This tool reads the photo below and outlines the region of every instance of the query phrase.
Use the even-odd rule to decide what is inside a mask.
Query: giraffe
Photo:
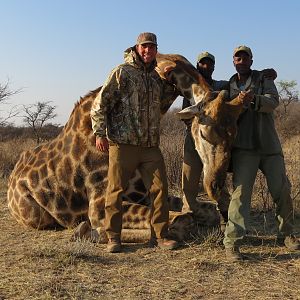
[[[231,148],[235,138],[237,130],[237,120],[243,109],[243,105],[241,101],[238,97],[228,102],[228,91],[217,92],[213,91],[196,69],[192,66],[190,62],[180,55],[163,55],[158,56],[160,76],[167,79],[176,85],[180,84],[180,94],[190,100],[194,105],[183,110],[177,113],[180,119],[193,119],[191,132],[195,142],[195,146],[203,164],[203,185],[210,199],[219,204],[218,207],[221,213],[223,219],[227,219],[228,204],[222,201],[225,191],[223,187],[225,183],[227,170],[230,162]],[[201,214],[201,206],[193,211],[196,216]],[[166,68],[169,70],[163,72]]]
[[[53,140],[21,154],[20,158],[10,176],[7,193],[9,210],[15,219],[24,226],[42,229],[61,227],[66,228],[71,228],[82,222],[87,222],[85,227],[100,231],[104,215],[105,193],[107,182],[108,155],[95,150],[95,138],[91,128],[90,111],[92,103],[101,88],[101,86],[78,101],[61,133]],[[193,99],[195,103],[202,104],[197,106],[198,112],[209,104],[218,99],[218,103],[223,103],[224,94],[217,94],[211,91],[208,85],[194,67],[183,56],[158,54],[157,59],[157,71],[162,78],[166,78],[175,85],[181,95]],[[147,227],[149,215],[147,192],[140,180],[140,175],[136,173],[124,198],[123,211],[124,226],[132,227],[139,226]],[[193,222],[192,215],[186,214],[170,213],[171,228],[176,236],[176,231],[182,231],[178,234],[179,238],[183,236]],[[196,213],[203,216],[204,223],[208,223],[205,216],[209,216],[213,220],[216,216],[207,212],[207,207],[200,205]],[[195,129],[193,134],[200,134]],[[197,144],[200,139],[195,136]],[[167,111],[171,103],[163,111]],[[209,113],[208,110],[201,114]],[[209,190],[211,185],[206,185]],[[188,112],[184,111],[182,116]],[[213,192],[208,194],[214,196]],[[225,140],[220,141],[226,144]]]
[[[209,198],[217,203],[222,199],[224,191],[223,187],[225,183],[227,170],[229,166],[232,145],[234,141],[237,131],[237,127],[236,122],[243,109],[243,105],[238,96],[230,101],[223,101],[228,98],[228,91],[220,91],[218,98],[201,101],[177,113],[181,119],[189,119],[193,118],[191,130],[195,143],[196,149],[203,163],[203,186],[207,193]],[[228,207],[224,207],[225,203],[220,205],[219,209],[227,213]]]

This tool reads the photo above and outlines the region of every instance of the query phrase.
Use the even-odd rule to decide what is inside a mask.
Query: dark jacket
[[[239,118],[238,123],[238,129],[237,136],[234,143],[234,147],[242,149],[255,150],[265,154],[276,154],[282,152],[281,145],[275,128],[273,116],[274,109],[279,105],[279,98],[277,90],[273,80],[268,79],[264,77],[261,71],[253,70],[246,83],[245,90],[252,89],[255,95],[254,101],[249,106],[244,108],[244,111]],[[232,99],[236,97],[241,90],[237,84],[238,78],[236,73],[230,80],[230,98]]]

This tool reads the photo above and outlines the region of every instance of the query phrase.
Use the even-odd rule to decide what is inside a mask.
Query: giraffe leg
[[[71,241],[75,241],[79,240],[79,241],[83,240],[87,240],[96,243],[106,243],[108,240],[106,235],[104,231],[98,230],[101,228],[95,228],[97,229],[92,228],[90,222],[88,221],[83,221],[76,227],[73,234],[71,238]]]
[[[150,227],[150,208],[147,206],[135,203],[128,202],[123,200],[122,205],[122,228],[133,229],[149,229]]]
[[[195,225],[193,213],[189,212],[185,213],[179,212],[171,212],[170,210],[170,222],[168,235],[173,239],[180,242],[183,241],[188,238],[189,234],[191,234]]]
[[[30,227],[38,229],[52,229],[61,227],[56,221],[45,209],[40,206],[30,194],[29,194],[24,197],[19,198],[18,201],[14,198],[9,201],[8,206],[11,213],[17,220],[21,224],[27,227]]]
[[[89,202],[88,217],[89,221],[85,221],[79,224],[76,229],[72,237],[73,241],[75,239],[83,240],[81,239],[89,240],[93,242],[99,242],[104,243],[108,241],[107,236],[104,229],[104,222],[105,210],[104,212],[105,204],[105,196],[100,194],[98,195],[96,189],[88,195],[90,200]]]
[[[76,227],[70,241],[81,240],[88,240],[94,242],[104,243],[108,241],[107,236],[104,230],[104,198],[101,198],[97,201],[94,200],[91,204],[90,202],[89,211],[89,221],[82,222]],[[122,227],[128,229],[150,229],[150,211],[149,207],[142,205],[125,201],[123,201],[122,206],[123,215],[122,220],[123,224]]]

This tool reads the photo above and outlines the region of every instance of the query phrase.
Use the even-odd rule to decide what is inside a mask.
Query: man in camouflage
[[[199,191],[199,186],[203,165],[198,153],[195,148],[195,144],[191,132],[191,126],[192,120],[186,120],[186,131],[184,143],[184,147],[182,171],[182,179],[183,203],[183,210],[187,210],[196,211],[197,202],[196,198]],[[229,86],[227,81],[222,80],[218,81],[211,78],[215,67],[215,57],[208,52],[201,52],[198,57],[196,67],[199,72],[204,78],[214,91],[227,90]],[[221,214],[221,229],[225,230],[225,225],[227,221],[228,208],[230,200],[230,196],[225,186],[222,192],[222,196],[218,204],[218,208]],[[184,97],[182,107],[183,109],[191,105],[190,100]]]
[[[274,81],[269,78],[264,77],[262,71],[251,70],[251,66],[253,62],[251,48],[244,46],[239,46],[234,50],[233,61],[237,73],[230,78],[230,98],[240,97],[244,105],[244,110],[238,121],[238,131],[233,147],[232,156],[233,186],[234,190],[232,195],[228,213],[228,221],[225,232],[224,242],[227,260],[236,261],[243,259],[238,247],[239,242],[244,236],[249,223],[252,190],[258,169],[262,171],[266,178],[269,190],[276,206],[276,216],[279,226],[278,242],[292,250],[300,249],[299,242],[296,237],[292,235],[293,227],[293,206],[290,194],[290,184],[286,175],[284,159],[280,142],[274,125],[273,112],[279,103],[279,96]]]
[[[156,34],[150,33],[142,33],[138,36],[136,45],[127,49],[124,56],[126,62],[114,68],[95,100],[91,112],[92,127],[96,138],[96,146],[101,152],[109,151],[108,187],[107,188],[105,208],[105,228],[108,238],[107,252],[121,252],[122,206],[122,195],[137,168],[141,173],[146,187],[149,188],[152,201],[151,212],[151,245],[166,249],[175,249],[178,245],[176,241],[168,239],[168,228],[169,212],[167,198],[168,190],[166,172],[163,157],[159,148],[160,132],[160,122],[161,112],[165,111],[176,98],[178,94],[174,86],[161,79],[155,69],[156,64],[157,44]]]

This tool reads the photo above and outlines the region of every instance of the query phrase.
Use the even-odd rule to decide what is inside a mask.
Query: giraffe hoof
[[[99,228],[95,229],[93,229],[88,221],[83,221],[76,227],[74,232],[71,238],[71,241],[84,241],[82,240],[89,241],[95,243],[101,243],[99,242],[106,243],[107,241],[107,237],[104,231]]]
[[[92,229],[88,221],[83,221],[76,227],[73,234],[71,238],[71,242],[72,241],[88,240],[90,235],[91,235],[91,231]]]
[[[90,237],[89,235],[88,240],[94,243],[96,243],[100,242],[100,235],[96,229],[91,229],[90,233]]]

